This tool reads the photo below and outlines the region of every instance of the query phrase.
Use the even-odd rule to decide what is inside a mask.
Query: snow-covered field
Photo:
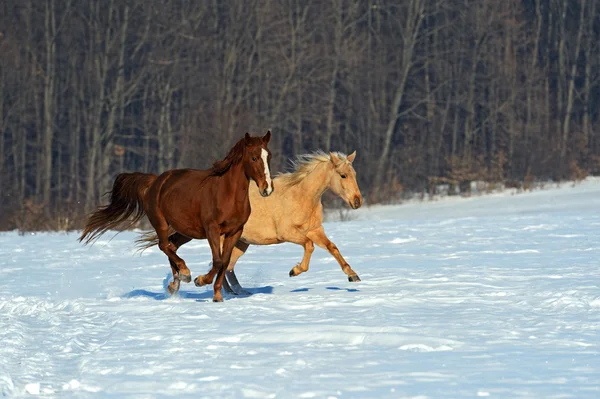
[[[149,398],[479,398],[600,398],[600,181],[593,179],[577,186],[526,193],[356,210],[352,222],[326,224],[326,231],[362,279],[361,283],[349,283],[332,256],[316,248],[309,273],[290,279],[287,271],[301,259],[302,248],[291,244],[251,248],[238,264],[238,279],[255,294],[244,298],[225,297],[225,303],[212,303],[212,290],[183,283],[179,297],[168,298],[163,287],[170,270],[166,257],[156,249],[135,254],[134,233],[108,234],[93,247],[81,247],[75,234],[0,235],[0,394],[6,397]],[[210,256],[206,241],[193,241],[179,251],[194,275],[207,271]]]

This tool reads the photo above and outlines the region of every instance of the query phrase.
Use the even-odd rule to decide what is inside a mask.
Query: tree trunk
[[[0,66],[0,192],[7,192],[4,186],[4,175],[5,149],[5,129],[7,116],[5,115],[4,108],[5,99],[4,96],[4,77]],[[0,202],[0,212],[1,210],[1,200]]]
[[[533,95],[534,91],[537,87],[538,80],[534,78],[537,76],[538,60],[538,55],[542,38],[543,17],[541,7],[541,0],[535,0],[536,18],[536,32],[534,40],[534,47],[531,56],[531,63],[529,69],[529,75],[527,76],[526,93],[526,117],[524,121],[523,131],[526,136],[525,139],[527,154],[526,167],[530,167],[532,161],[535,156],[535,152],[532,146],[532,137],[536,132],[533,127],[533,105],[534,107]],[[537,125],[537,132],[542,132],[542,127]],[[537,124],[540,123],[538,118]]]
[[[400,79],[396,87],[394,98],[392,103],[388,125],[384,135],[381,153],[377,163],[373,187],[376,191],[381,187],[385,172],[385,169],[390,151],[392,139],[397,127],[401,107],[405,93],[409,73],[412,67],[413,59],[413,52],[419,35],[419,31],[423,18],[424,4],[423,0],[411,0],[409,6],[408,14],[404,31],[404,40],[402,54],[402,63],[400,69]]]
[[[293,140],[293,149],[294,155],[300,154],[304,154],[303,127],[303,106],[302,108],[303,100],[303,86],[301,82],[296,92],[297,96],[297,106],[295,111],[296,117],[296,129]]]
[[[98,47],[102,48],[101,43],[104,43],[104,53],[98,50],[94,57],[94,64],[96,75],[96,83],[98,91],[97,97],[92,101],[90,122],[91,126],[88,124],[87,128],[90,132],[88,140],[89,150],[87,175],[86,178],[86,209],[91,209],[96,201],[97,184],[102,176],[102,160],[98,158],[102,153],[102,116],[105,109],[106,93],[109,53],[110,48],[109,44],[112,40],[110,27],[107,25],[103,31],[101,27],[95,27],[95,42]],[[97,0],[90,12],[94,13],[96,18],[101,19],[101,9],[104,4],[102,0]],[[110,0],[108,7],[107,14],[110,21],[114,11],[114,0]]]
[[[44,122],[43,153],[43,160],[42,169],[44,170],[43,177],[42,200],[47,207],[50,207],[51,195],[53,152],[54,121],[55,109],[55,84],[56,72],[55,68],[56,54],[56,20],[54,0],[46,0],[45,7],[45,37],[46,65],[44,79]]]
[[[565,79],[567,79],[566,62],[567,64],[565,23],[568,5],[566,1],[558,0],[557,1],[561,8],[559,9],[560,17],[557,22],[558,58],[558,69],[559,73],[556,86],[557,86],[557,104],[558,116],[555,121],[556,125],[556,132],[560,137],[564,126],[563,123],[565,115],[564,102],[564,89]],[[559,162],[560,162],[558,174],[562,174],[564,170],[562,150],[562,142],[559,138],[560,157]]]
[[[585,142],[589,150],[593,149],[592,136],[591,115],[593,107],[591,99],[592,87],[592,71],[593,61],[592,57],[593,51],[593,47],[595,43],[594,25],[594,21],[596,17],[596,0],[592,0],[590,9],[587,15],[588,18],[586,22],[587,34],[587,38],[584,50],[585,56],[584,89],[583,98],[584,107],[583,114],[583,130]]]
[[[333,5],[335,16],[333,47],[333,64],[329,84],[329,93],[327,117],[326,134],[323,143],[324,148],[327,152],[331,150],[331,138],[334,133],[333,130],[334,118],[336,99],[336,88],[340,59],[341,44],[343,32],[342,12],[344,11],[341,2],[335,1]]]
[[[110,166],[114,157],[114,138],[116,125],[117,115],[120,115],[124,106],[123,100],[125,65],[125,57],[127,33],[129,18],[129,8],[125,5],[123,13],[123,19],[120,23],[121,27],[121,34],[119,42],[119,48],[117,70],[117,76],[114,88],[110,96],[108,116],[104,135],[105,139],[104,141],[100,184],[102,185],[102,192],[107,192],[113,180],[110,174]],[[108,74],[108,65],[104,71]],[[104,56],[108,57],[108,53]]]
[[[567,100],[564,120],[562,130],[562,137],[560,159],[561,157],[561,166],[565,168],[565,160],[567,149],[571,116],[574,101],[575,79],[583,31],[585,24],[584,22],[585,18],[585,6],[586,0],[580,0],[580,15],[574,55],[570,71],[570,75],[566,77],[569,81],[567,95]]]
[[[478,45],[474,45],[471,65],[471,69],[469,77],[467,108],[468,114],[465,119],[464,133],[465,137],[464,140],[463,157],[469,162],[471,161],[472,149],[472,141],[474,136],[475,122],[475,97],[474,99],[476,80],[476,71],[478,63]]]
[[[78,105],[77,97],[74,95],[72,98],[72,104],[70,108],[70,120],[75,122],[70,124],[69,129],[70,136],[69,145],[69,174],[71,178],[68,197],[73,205],[78,204],[80,197],[80,181],[81,177],[80,173],[79,163],[82,156],[80,145],[81,123],[80,108]],[[72,89],[74,93],[77,90],[78,80],[75,74],[73,76]],[[73,59],[71,66],[75,72],[76,70],[76,64]]]
[[[159,173],[161,173],[172,168],[172,157],[174,149],[173,138],[168,129],[170,116],[171,98],[171,85],[170,81],[171,77],[167,77],[167,81],[161,89],[160,99],[161,103],[157,133],[158,145],[158,163]]]

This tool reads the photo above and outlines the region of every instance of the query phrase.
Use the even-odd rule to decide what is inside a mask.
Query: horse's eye
[[[347,176],[344,174],[342,174],[340,175],[342,179],[345,179]]]
[[[257,158],[256,157],[252,157],[252,161],[255,162],[257,161]]]

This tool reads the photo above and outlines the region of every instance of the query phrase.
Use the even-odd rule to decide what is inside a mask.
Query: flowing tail
[[[144,198],[147,190],[157,178],[157,175],[140,173],[125,173],[119,174],[116,178],[111,191],[110,203],[97,209],[89,218],[83,231],[79,239],[80,242],[85,240],[85,245],[92,243],[108,230],[118,228],[133,216],[129,224],[121,229],[125,229],[141,219],[145,215],[144,206]]]

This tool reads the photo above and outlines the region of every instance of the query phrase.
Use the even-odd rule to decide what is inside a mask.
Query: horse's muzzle
[[[356,209],[360,208],[362,204],[362,200],[359,196],[355,196],[352,202],[349,203],[352,209]]]
[[[262,197],[267,197],[273,192],[272,188],[270,191],[268,188],[266,188],[262,190],[261,189],[260,193]]]

